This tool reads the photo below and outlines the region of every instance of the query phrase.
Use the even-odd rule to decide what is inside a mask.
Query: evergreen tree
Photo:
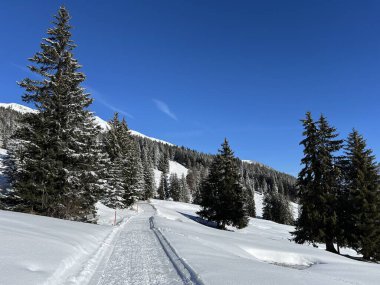
[[[186,177],[183,174],[179,182],[180,184],[180,200],[181,202],[190,203],[191,199],[191,196],[190,191],[188,186]]]
[[[246,196],[246,207],[248,216],[251,217],[255,218],[256,216],[256,210],[255,205],[254,192],[252,189],[246,188],[246,192],[245,190]]]
[[[245,200],[244,189],[240,182],[240,177],[239,170],[237,166],[237,162],[229,145],[227,140],[225,138],[222,148],[216,156],[211,166],[209,175],[202,188],[202,196],[201,203],[202,209],[199,213],[203,218],[217,222],[218,228],[225,229],[225,225],[232,225],[241,228],[247,226],[248,222],[247,212],[245,206],[246,202]]]
[[[161,173],[161,177],[159,186],[157,191],[158,199],[165,200],[168,198],[168,192],[169,192],[168,188],[167,174],[165,173]]]
[[[27,91],[22,98],[25,102],[34,104],[39,112],[26,114],[21,120],[22,126],[15,135],[18,145],[13,151],[17,170],[13,174],[14,180],[14,197],[17,203],[17,210],[67,219],[86,221],[93,220],[95,209],[94,205],[99,194],[98,156],[100,150],[96,140],[100,129],[95,127],[93,115],[87,109],[93,101],[80,85],[85,79],[85,75],[79,71],[80,67],[72,52],[75,46],[71,38],[69,21],[70,17],[68,11],[62,6],[54,20],[54,27],[47,31],[48,36],[41,44],[41,51],[36,53],[30,60],[33,64],[29,67],[32,73],[38,74],[39,79],[26,78],[18,84]]]
[[[154,197],[155,187],[154,173],[153,166],[151,159],[148,157],[146,152],[144,152],[143,155],[143,159],[144,179],[144,183],[145,187],[144,192],[144,199],[146,200],[151,198]]]
[[[272,191],[265,194],[263,206],[263,219],[271,220],[277,223],[291,225],[294,223],[291,206],[287,198],[283,195],[276,191]]]
[[[349,246],[356,250],[358,253],[362,254],[364,259],[377,259],[376,255],[380,254],[380,208],[379,175],[376,162],[372,150],[367,148],[365,139],[355,130],[349,134],[345,148],[345,157],[343,167],[345,181],[346,193],[345,209],[344,233]]]
[[[145,184],[144,183],[144,170],[141,159],[140,150],[137,144],[132,140],[126,156],[127,160],[126,166],[124,170],[124,177],[126,186],[125,197],[127,205],[131,205],[140,199],[144,197]]]
[[[178,178],[177,174],[174,173],[170,175],[169,182],[169,191],[170,195],[169,197],[173,199],[175,201],[180,201],[181,190],[180,187],[180,182]]]
[[[164,152],[159,161],[158,168],[158,170],[167,174],[169,173],[169,156],[167,152]]]
[[[113,119],[109,123],[110,128],[105,134],[103,139],[104,143],[104,151],[108,154],[109,160],[107,164],[107,170],[106,179],[109,187],[106,188],[102,196],[102,202],[107,206],[115,209],[118,208],[126,208],[125,191],[126,187],[123,175],[124,173],[124,169],[127,163],[125,156],[125,148],[121,145],[122,139],[120,136],[122,134],[122,130],[123,126],[119,120],[118,113],[115,113]]]
[[[303,135],[306,137],[300,142],[304,147],[304,157],[301,161],[304,167],[299,174],[298,181],[300,203],[301,205],[301,212],[296,224],[295,238],[294,240],[299,243],[310,242],[324,242],[326,245],[326,250],[332,252],[336,252],[333,244],[337,234],[337,215],[336,211],[339,186],[339,173],[338,169],[335,165],[335,160],[334,153],[340,149],[342,141],[334,139],[337,137],[335,128],[330,127],[325,117],[321,116],[317,125],[313,120],[310,113],[306,113],[306,118],[303,122],[304,130]]]

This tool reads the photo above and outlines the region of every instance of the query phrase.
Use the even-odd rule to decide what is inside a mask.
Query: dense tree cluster
[[[283,224],[292,225],[294,221],[292,210],[289,200],[282,194],[278,192],[267,192],[264,197],[263,206],[263,218],[269,220],[279,223]]]
[[[296,223],[295,241],[299,243],[309,242],[313,243],[322,242],[326,244],[326,250],[336,253],[334,242],[341,246],[350,246],[362,254],[364,259],[378,259],[380,248],[380,208],[379,169],[371,150],[366,147],[366,142],[355,129],[349,136],[344,145],[345,154],[338,156],[337,152],[341,150],[344,141],[337,139],[336,129],[331,127],[323,115],[315,123],[309,112],[303,122],[305,138],[300,142],[304,147],[304,156],[302,160],[303,168],[299,174],[298,181],[301,210],[300,215]]]

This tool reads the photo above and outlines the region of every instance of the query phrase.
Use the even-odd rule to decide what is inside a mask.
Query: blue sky
[[[228,138],[237,156],[262,162],[282,171],[294,174],[298,173],[302,149],[298,144],[301,139],[302,128],[299,121],[308,110],[316,117],[323,112],[336,127],[344,138],[354,126],[365,136],[370,147],[380,156],[380,87],[380,1],[321,0],[315,1],[237,1],[205,0],[65,1],[21,1],[13,0],[0,3],[0,27],[2,36],[0,40],[0,102],[21,102],[22,90],[15,83],[29,75],[26,69],[27,59],[39,50],[39,44],[59,6],[65,4],[72,15],[73,37],[78,46],[75,53],[87,77],[85,84],[95,99],[92,109],[104,119],[110,119],[115,110],[125,115],[130,127],[145,134],[209,153],[215,153],[224,137]]]

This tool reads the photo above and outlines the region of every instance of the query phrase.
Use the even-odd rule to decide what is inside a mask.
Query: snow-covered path
[[[154,215],[154,210],[150,204],[140,202],[139,207],[143,213],[133,217],[121,230],[120,234],[115,242],[115,246],[111,255],[106,264],[103,272],[98,280],[94,280],[90,284],[105,285],[123,284],[134,285],[168,285],[183,284],[182,280],[173,266],[155,235],[150,228],[149,218]]]

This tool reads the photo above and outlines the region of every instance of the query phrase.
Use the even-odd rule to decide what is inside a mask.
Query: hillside
[[[147,136],[135,130],[131,130],[130,133],[136,140],[140,147],[141,153],[146,153],[150,158],[155,169],[159,169],[160,160],[164,158],[183,166],[187,169],[187,178],[190,190],[194,198],[199,189],[202,180],[206,177],[208,170],[213,158],[213,155],[200,152],[184,147],[177,146],[171,143],[155,138]],[[269,191],[279,191],[295,202],[296,198],[295,177],[278,171],[270,167],[251,160],[237,160],[240,166],[243,183],[246,188],[253,193],[254,191],[262,193]],[[0,121],[0,140],[5,145],[8,138],[14,131],[18,125],[17,121],[22,114],[35,111],[30,108],[19,104],[11,103],[7,104],[3,103],[0,106],[0,114],[3,114],[2,118],[8,119]],[[95,122],[105,131],[108,127],[108,123],[100,117],[95,116]],[[156,183],[158,178],[159,172],[156,171]],[[182,170],[177,176],[181,177],[183,172]]]

